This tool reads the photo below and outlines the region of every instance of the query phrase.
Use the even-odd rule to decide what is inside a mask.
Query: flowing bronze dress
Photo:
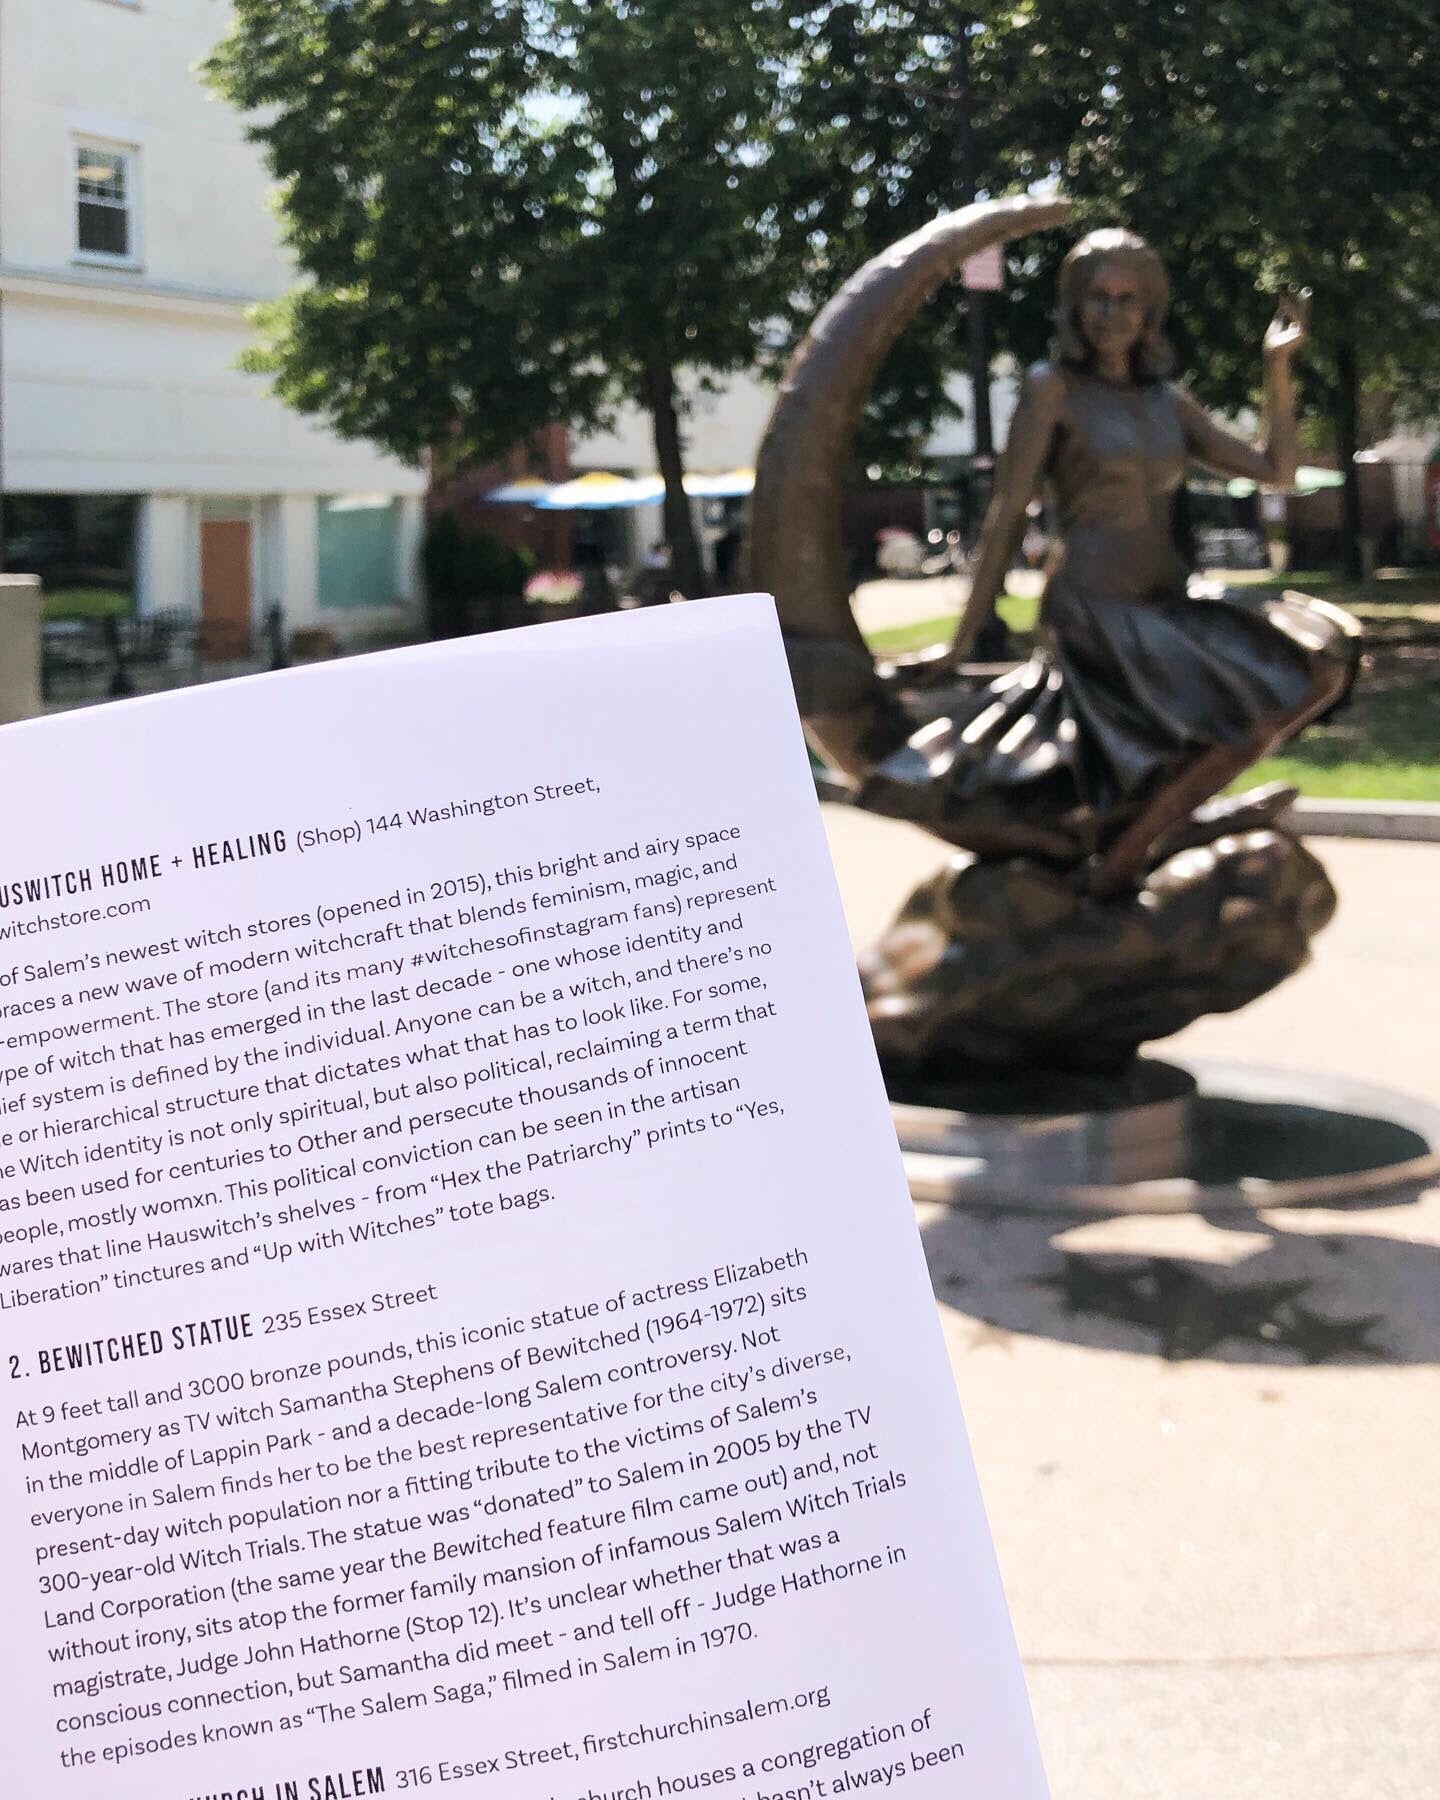
[[[1256,454],[1209,420],[1189,397],[1166,383],[1119,386],[1070,369],[1046,369],[1054,418],[1043,467],[1058,514],[1062,538],[1048,568],[1036,651],[1029,661],[979,690],[916,732],[863,782],[858,799],[866,808],[914,820],[953,842],[989,854],[1030,847],[1037,829],[1069,841],[1077,858],[1101,848],[1163,784],[1209,747],[1258,744],[1303,708],[1317,687],[1317,658],[1355,662],[1355,641],[1343,614],[1302,597],[1209,588],[1191,581],[1170,525],[1174,495],[1192,458],[1233,470],[1236,456]]]

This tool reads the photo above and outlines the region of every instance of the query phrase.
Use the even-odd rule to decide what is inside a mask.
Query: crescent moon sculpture
[[[872,1028],[894,1094],[922,1082],[953,1097],[963,1084],[999,1080],[1005,1109],[1025,1082],[1041,1111],[1076,1071],[1123,1078],[1144,1040],[1168,1036],[1199,1015],[1244,1005],[1304,964],[1311,935],[1329,919],[1335,896],[1318,862],[1276,821],[1293,793],[1275,787],[1201,806],[1157,844],[1137,892],[1096,895],[1039,849],[979,845],[970,800],[954,801],[964,836],[933,809],[908,813],[944,843],[971,845],[913,893],[889,929],[859,960]],[[1068,201],[1017,197],[974,204],[937,220],[866,263],[820,312],[789,364],[758,455],[748,545],[750,585],[774,594],[806,732],[825,757],[863,788],[916,732],[918,720],[898,691],[882,682],[850,607],[842,550],[841,509],[855,428],[874,377],[897,338],[939,286],[978,251],[1066,221]],[[1353,628],[1304,596],[1288,594],[1279,602],[1337,641]],[[938,786],[926,759],[917,757],[916,790]]]
[[[975,203],[932,222],[866,263],[821,310],[789,363],[759,451],[749,533],[750,586],[773,593],[789,651],[802,715],[817,745],[846,773],[859,777],[873,766],[869,745],[879,725],[900,720],[874,674],[872,659],[850,609],[840,530],[842,498],[855,429],[875,376],[900,335],[944,281],[982,250],[1064,222],[1071,210],[1068,200],[1013,197]]]

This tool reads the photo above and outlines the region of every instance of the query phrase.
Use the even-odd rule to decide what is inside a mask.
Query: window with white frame
[[[133,150],[111,145],[80,143],[75,149],[76,252],[82,257],[121,262],[134,262],[137,254],[136,185],[136,157]]]

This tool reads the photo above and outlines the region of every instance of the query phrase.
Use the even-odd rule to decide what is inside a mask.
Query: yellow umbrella
[[[551,493],[553,484],[536,477],[525,477],[494,488],[485,494],[484,498],[488,503],[505,504],[538,505]]]
[[[600,471],[592,471],[554,488],[536,504],[546,510],[607,510],[634,507],[658,502],[663,496],[664,484],[658,476],[636,480]]]
[[[748,496],[753,490],[755,483],[755,470],[751,468],[736,468],[725,473],[715,474],[691,474],[684,477],[684,491],[693,498],[736,498]]]

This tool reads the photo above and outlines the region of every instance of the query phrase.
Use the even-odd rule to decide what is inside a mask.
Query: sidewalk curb
[[[1301,798],[1284,818],[1284,825],[1303,836],[1339,837],[1440,843],[1440,803]]]
[[[1434,843],[1440,843],[1440,802],[1374,801],[1302,798],[1282,817],[1281,825],[1303,837],[1327,837]],[[826,768],[815,769],[816,794],[821,803],[852,804],[853,788],[842,778]]]

